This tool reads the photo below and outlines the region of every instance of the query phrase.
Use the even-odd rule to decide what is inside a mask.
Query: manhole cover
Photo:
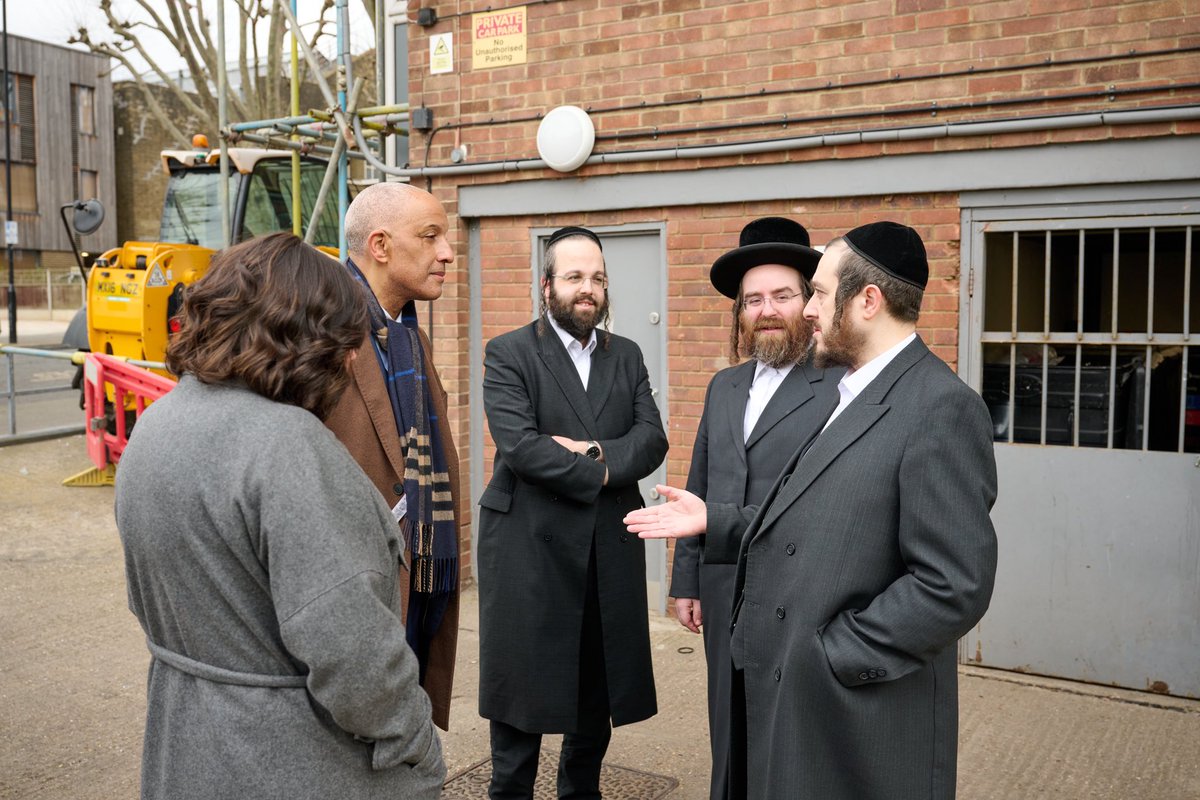
[[[649,773],[625,767],[604,763],[601,768],[600,785],[602,796],[608,800],[659,800],[678,787],[678,781],[671,777]],[[461,771],[446,782],[442,796],[443,800],[486,800],[491,771],[490,757]],[[554,800],[557,796],[556,784],[558,752],[541,750],[533,800]]]

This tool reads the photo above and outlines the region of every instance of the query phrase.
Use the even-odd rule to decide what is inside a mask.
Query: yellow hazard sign
[[[453,72],[454,65],[453,52],[453,33],[434,34],[430,40],[430,74],[439,74]]]

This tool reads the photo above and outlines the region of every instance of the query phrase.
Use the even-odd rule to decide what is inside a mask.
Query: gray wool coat
[[[272,402],[242,387],[205,384],[185,375],[176,389],[145,411],[123,455],[116,481],[116,518],[124,548],[130,607],[144,629],[151,652],[141,797],[176,800],[230,798],[433,798],[439,796],[445,770],[428,698],[419,686],[417,660],[406,643],[397,588],[398,529],[378,493],[346,451],[315,416],[297,407]]]
[[[989,515],[997,489],[990,417],[984,401],[916,338],[782,472],[744,536],[707,536],[705,562],[737,564],[731,652],[745,691],[733,711],[745,714],[744,736],[735,729],[732,768],[746,775],[746,797],[756,800],[949,800],[956,794],[957,708],[956,641],[981,619],[989,604],[997,562],[997,540]]]
[[[621,725],[644,720],[657,712],[649,639],[644,542],[626,530],[622,518],[643,503],[637,482],[660,465],[669,447],[639,348],[629,339],[599,331],[586,392],[560,338],[549,328],[540,336],[534,323],[490,340],[485,351],[484,406],[497,454],[492,478],[481,499],[478,553],[480,605],[480,715],[532,733],[574,732],[578,729],[580,652],[589,557],[594,544],[604,657],[612,724]],[[599,442],[607,460],[604,464],[571,452],[552,441],[552,435]]]

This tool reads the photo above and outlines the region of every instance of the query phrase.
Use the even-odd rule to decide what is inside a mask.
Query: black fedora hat
[[[740,234],[739,247],[724,254],[715,261],[710,271],[710,282],[720,293],[732,299],[737,298],[742,277],[751,268],[767,264],[779,264],[795,268],[807,279],[811,279],[822,254],[810,246],[810,237],[805,227],[791,219],[780,217],[764,217],[748,223]]]

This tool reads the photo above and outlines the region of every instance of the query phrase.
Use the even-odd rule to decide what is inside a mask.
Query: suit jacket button
[[[777,607],[776,612],[776,616],[780,619],[784,619],[786,615],[785,607]]]
[[[781,670],[777,667],[774,672],[774,678],[777,682],[781,680]]]
[[[627,543],[628,539],[627,535],[621,535],[620,538],[620,542],[623,543]]]
[[[878,672],[874,669],[870,669],[867,673],[869,678],[873,679],[878,677]]]
[[[394,493],[399,496],[404,494],[404,487],[403,483],[396,483],[393,487]]]
[[[550,542],[552,539],[552,535],[550,534],[545,534],[543,538],[545,542]]]
[[[881,668],[877,670],[878,677],[882,678],[887,676],[887,671],[884,669]]]
[[[860,680],[864,681],[868,680],[869,677],[867,672],[862,672],[857,676]]]
[[[793,543],[788,543],[786,546],[785,551],[788,556],[794,555],[796,548]]]

